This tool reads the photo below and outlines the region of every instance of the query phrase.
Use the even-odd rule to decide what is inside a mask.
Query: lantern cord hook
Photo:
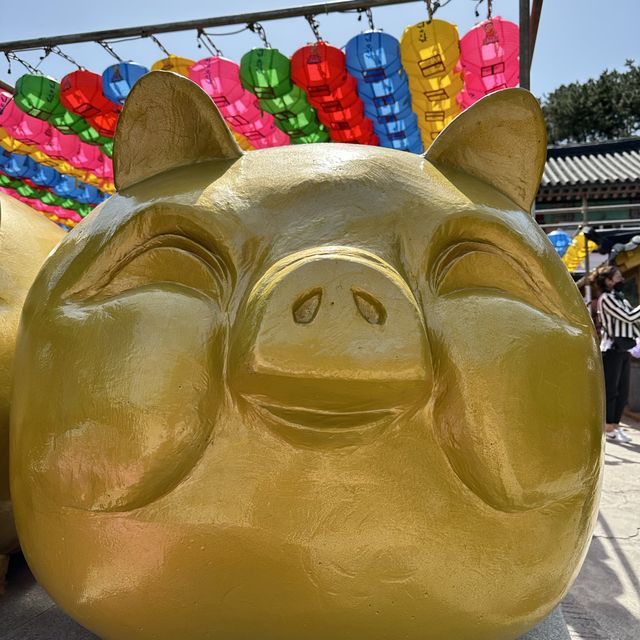
[[[362,21],[363,12],[366,16],[368,21],[369,30],[374,31],[375,29],[371,8],[367,8],[365,9],[358,9],[358,21]]]
[[[203,29],[199,29],[197,33],[198,48],[205,47],[209,53],[213,56],[223,56],[223,52],[218,48],[209,35]]]
[[[260,23],[251,23],[247,25],[250,30],[257,35],[262,41],[266,48],[271,48],[271,46],[267,39],[266,34],[264,29]]]
[[[41,72],[26,61],[22,59],[13,52],[9,51],[4,53],[8,63],[8,74],[11,75],[11,64],[12,60],[19,62],[23,66],[32,74],[37,74],[41,75]]]
[[[97,41],[97,43],[101,46],[111,55],[119,62],[123,62],[123,60],[106,41]]]
[[[169,51],[165,48],[155,35],[151,34],[149,34],[145,37],[149,37],[161,50],[166,56],[170,56],[171,55]]]
[[[318,42],[322,41],[322,38],[319,32],[319,24],[316,19],[314,15],[306,15],[305,18],[309,24],[312,31]]]
[[[52,47],[45,47],[45,58],[49,53],[53,53],[64,59],[69,62],[75,66],[80,70],[86,69],[82,66],[57,46]]]
[[[487,18],[489,21],[492,17],[492,1],[494,0],[487,0]],[[485,0],[479,0],[478,0],[475,6],[475,15],[476,17],[480,17],[479,7]]]

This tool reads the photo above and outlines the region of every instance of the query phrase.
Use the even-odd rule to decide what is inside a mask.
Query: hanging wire
[[[198,48],[205,47],[209,53],[213,56],[223,56],[223,52],[218,48],[209,35],[203,29],[199,29],[197,33]]]
[[[312,31],[318,42],[322,41],[322,38],[319,32],[319,24],[316,19],[314,15],[306,15],[305,18],[309,24]]]
[[[373,17],[372,12],[370,7],[365,9],[357,9],[358,15],[358,21],[362,21],[363,14],[366,15],[368,22],[370,31],[375,31],[375,26],[373,21]]]
[[[170,56],[171,55],[169,51],[165,48],[155,35],[151,34],[149,34],[143,37],[149,37],[161,50],[166,56]]]
[[[487,4],[487,19],[491,19],[492,15],[492,0],[486,0]],[[477,0],[475,7],[475,14],[476,18],[480,17],[480,13],[479,8],[485,0]]]
[[[51,47],[45,47],[45,58],[49,53],[53,53],[64,59],[69,62],[75,66],[80,70],[86,69],[77,62],[66,53],[60,49],[58,45]]]
[[[432,0],[425,0],[425,2],[428,14],[428,22],[431,22],[433,18],[434,10]]]
[[[257,35],[261,39],[264,44],[266,48],[271,48],[271,46],[267,39],[264,29],[260,23],[252,23],[247,25],[248,29]]]
[[[250,25],[245,25],[245,26],[241,28],[236,30],[223,33],[205,32],[210,36],[217,37],[221,37],[233,35],[236,35],[250,29]]]
[[[123,60],[113,49],[107,42],[103,41],[97,41],[97,43],[101,46],[111,55],[119,62],[123,62]]]
[[[12,60],[18,62],[23,66],[30,72],[34,74],[41,75],[41,72],[36,68],[26,61],[17,56],[14,52],[10,51],[4,53],[8,63],[8,69],[7,73],[11,76],[11,64]]]

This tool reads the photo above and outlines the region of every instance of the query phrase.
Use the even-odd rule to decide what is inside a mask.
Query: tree
[[[640,134],[640,67],[632,60],[627,60],[625,65],[627,70],[623,72],[605,70],[597,79],[591,79],[583,83],[577,82],[561,86],[550,94],[543,96],[542,105],[547,123],[549,142],[553,144],[564,142],[582,142],[599,141],[627,137]]]

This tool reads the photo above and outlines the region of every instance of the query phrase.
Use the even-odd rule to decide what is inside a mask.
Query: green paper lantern
[[[12,182],[13,182],[13,179],[8,176],[4,174],[0,174],[0,186],[5,187],[10,187]]]
[[[287,119],[292,118],[310,108],[305,92],[301,89],[294,85],[290,92],[280,97],[271,99],[260,99],[259,103],[262,110],[272,115],[277,119]]]
[[[113,139],[109,139],[108,141],[101,145],[101,149],[108,157],[112,157],[113,153]]]
[[[261,99],[272,99],[283,96],[291,91],[293,86],[291,79],[290,60],[276,49],[255,48],[243,56],[240,63],[240,80],[244,87]]]
[[[322,127],[316,132],[305,136],[299,137],[291,137],[291,144],[308,144],[313,143],[328,142],[330,139],[330,135],[328,130],[324,126],[320,126]]]
[[[65,108],[61,106],[61,110],[57,112],[50,118],[49,122],[63,134],[78,134],[87,129],[90,125],[80,116],[71,112]]]
[[[297,116],[289,119],[277,121],[277,125],[286,133],[292,137],[300,137],[317,132],[320,126],[318,122],[315,110],[311,107]]]
[[[57,112],[62,108],[59,97],[60,93],[60,86],[58,82],[51,78],[44,76],[29,74],[25,74],[16,82],[14,98],[15,102],[20,109],[27,114],[42,120],[48,120]]]
[[[85,204],[81,204],[76,210],[79,215],[84,218],[85,217],[94,209],[89,205]]]
[[[100,135],[98,131],[94,128],[88,124],[88,128],[82,131],[77,134],[80,139],[84,142],[93,145],[100,146],[112,140],[111,138],[107,138]]]
[[[40,190],[24,183],[21,183],[16,189],[17,193],[18,193],[24,197],[31,198],[36,198],[40,191]]]

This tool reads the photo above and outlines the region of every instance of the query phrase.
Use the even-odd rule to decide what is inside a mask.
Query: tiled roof
[[[640,138],[608,142],[568,145],[549,148],[542,181],[542,189],[548,188],[584,185],[618,185],[632,183],[640,183]]]

